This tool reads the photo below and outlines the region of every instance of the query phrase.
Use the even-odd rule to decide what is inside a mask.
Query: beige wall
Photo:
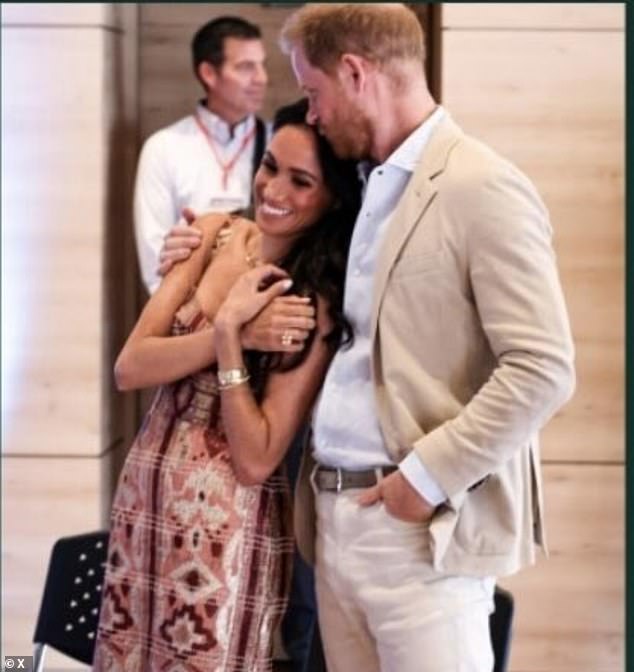
[[[129,191],[135,159],[136,71],[131,43],[136,47],[136,8],[99,4],[2,5],[2,570],[2,652],[6,655],[29,655],[50,550],[57,537],[104,527],[112,459],[122,450],[132,418],[123,398],[113,395],[111,369],[112,352],[121,345],[122,334],[130,327],[131,303],[126,291],[133,268],[129,260]],[[54,667],[63,660],[53,655],[49,663]]]
[[[449,3],[443,6],[443,52],[442,75],[444,103],[465,130],[483,139],[519,165],[532,177],[550,209],[564,290],[567,297],[577,351],[577,391],[573,400],[557,415],[542,435],[551,558],[522,575],[502,582],[514,592],[517,602],[517,619],[511,659],[511,672],[621,672],[624,668],[624,282],[624,4],[471,4]]]

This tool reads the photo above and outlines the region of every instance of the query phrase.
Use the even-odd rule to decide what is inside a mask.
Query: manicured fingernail
[[[293,282],[293,280],[291,279],[287,279],[282,282],[283,289],[287,290],[292,286]]]

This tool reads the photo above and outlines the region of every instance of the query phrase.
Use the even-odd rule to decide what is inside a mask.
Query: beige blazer
[[[463,134],[448,115],[437,125],[391,221],[378,259],[373,298],[373,377],[381,428],[390,454],[397,463],[413,449],[447,494],[447,502],[438,508],[430,523],[434,567],[441,572],[504,576],[535,560],[535,544],[545,545],[537,432],[571,395],[574,387],[573,345],[554,255],[548,214],[533,185],[518,169],[479,142]],[[296,532],[301,550],[309,560],[313,558],[314,522],[313,494],[307,480],[311,465],[310,456],[304,462],[296,494]],[[484,483],[469,489],[486,476]]]

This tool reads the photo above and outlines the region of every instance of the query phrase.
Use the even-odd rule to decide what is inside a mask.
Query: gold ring
[[[281,338],[281,342],[283,346],[288,346],[292,344],[293,342],[293,338],[292,333],[291,331],[287,329],[282,333]]]

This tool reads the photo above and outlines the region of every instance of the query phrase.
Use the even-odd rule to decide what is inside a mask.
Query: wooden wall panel
[[[3,3],[1,9],[2,25],[39,26],[53,27],[64,26],[82,26],[116,28],[122,28],[123,13],[120,7],[112,3]]]
[[[624,466],[546,465],[544,469],[547,521],[549,533],[550,557],[539,561],[535,567],[499,582],[514,594],[516,605],[516,615],[510,665],[511,672],[624,672],[624,567],[623,546],[624,522]]]
[[[145,138],[154,131],[190,113],[196,101],[202,97],[203,91],[192,73],[190,50],[191,39],[198,28],[211,19],[224,15],[239,16],[260,26],[268,56],[269,90],[262,113],[263,118],[270,118],[277,107],[298,98],[300,94],[287,58],[282,54],[277,45],[279,30],[284,18],[293,11],[294,5],[265,7],[258,3],[168,4],[147,3],[140,7],[140,101],[141,137]]]
[[[577,350],[577,388],[574,398],[547,426],[542,434],[548,534],[552,556],[529,570],[500,582],[515,594],[517,612],[509,672],[621,672],[624,668],[624,285],[625,254],[624,185],[624,8],[622,4],[450,4],[443,5],[443,103],[465,131],[479,137],[518,165],[532,178],[550,210],[559,262]]]
[[[6,655],[31,655],[32,647],[31,642],[42,595],[50,552],[58,537],[102,529],[102,504],[99,493],[103,461],[95,459],[3,458],[2,467],[2,617],[2,652]],[[80,665],[52,652],[47,658],[47,665],[59,669],[78,669]]]
[[[103,135],[105,120],[103,109],[104,54],[108,40],[104,31],[67,28],[52,30],[2,27],[3,164],[2,238],[3,316],[3,355],[8,369],[3,372],[3,453],[19,454],[97,454],[102,450],[99,420],[101,373],[99,346],[102,332],[101,291],[103,280],[103,257],[106,150]],[[59,73],[72,73],[67,79],[63,98],[59,96]],[[34,74],[33,45],[38,44],[38,73]],[[37,77],[40,91],[35,97],[30,83]],[[42,100],[57,102],[43,108]]]
[[[466,131],[484,140],[520,166],[533,179],[551,212],[563,285],[566,292],[577,349],[579,387],[573,400],[558,419],[557,441],[551,441],[550,427],[545,434],[544,454],[547,459],[622,460],[624,452],[623,416],[624,270],[624,41],[623,33],[536,31],[538,32],[448,31],[443,35],[443,102]],[[569,440],[560,441],[565,432]]]
[[[554,456],[559,460],[572,462],[587,461],[595,456],[598,461],[622,463],[625,448],[624,425],[624,353],[623,342],[608,341],[585,344],[577,342],[577,389],[573,398],[548,424],[542,433],[542,442],[547,460]]]
[[[488,28],[592,30],[608,30],[612,29],[623,30],[625,22],[625,3],[583,3],[579,2],[565,3],[457,3],[451,2],[443,4],[443,26],[447,29],[465,29]]]
[[[119,463],[126,432],[131,433],[131,405],[119,395],[113,396],[112,359],[130,325],[130,308],[134,298],[133,267],[126,255],[133,259],[130,194],[136,155],[135,6],[33,4],[2,7],[2,581],[2,653],[28,656],[51,547],[57,537],[104,528],[110,503],[112,462]],[[54,670],[80,667],[53,653],[46,660]]]
[[[130,320],[127,294],[134,295],[134,256],[123,266],[116,261],[133,252],[129,196],[136,166],[136,126],[129,118],[136,115],[136,108],[123,110],[123,102],[134,94],[125,88],[123,71],[136,72],[122,56],[122,34],[97,27],[34,27],[36,14],[31,14],[32,23],[25,26],[3,25],[2,46],[3,142],[2,165],[3,189],[2,209],[3,427],[3,454],[98,455],[122,434],[110,413],[112,382],[112,351],[119,348]],[[39,96],[33,96],[31,81],[38,78]],[[66,77],[66,85],[60,88],[60,77]]]

